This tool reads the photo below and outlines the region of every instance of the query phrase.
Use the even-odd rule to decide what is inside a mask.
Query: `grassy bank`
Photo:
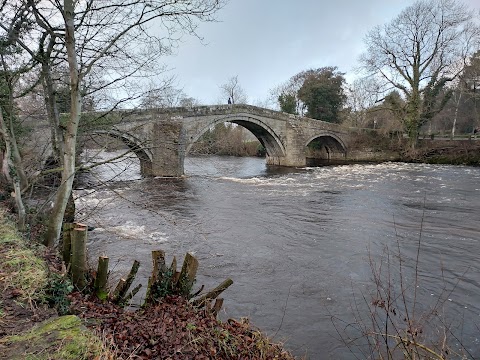
[[[54,272],[43,258],[47,250],[41,246],[29,246],[18,233],[13,223],[8,217],[8,213],[0,208],[0,286],[1,290],[0,301],[0,359],[80,359],[103,358],[108,353],[95,335],[80,324],[80,319],[75,316],[68,316],[58,317],[56,311],[49,306],[52,302],[51,284]]]
[[[279,344],[274,344],[267,337],[244,320],[238,321],[231,319],[226,322],[219,321],[210,311],[198,309],[184,298],[177,296],[167,297],[143,309],[133,312],[107,301],[102,301],[88,291],[69,293],[73,288],[61,268],[61,262],[43,246],[28,244],[17,231],[7,212],[0,208],[0,359],[67,359],[161,359],[165,358],[176,359],[295,359]],[[58,316],[58,310],[70,315]]]

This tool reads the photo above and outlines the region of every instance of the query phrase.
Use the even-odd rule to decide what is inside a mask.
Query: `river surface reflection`
[[[229,276],[235,284],[223,294],[226,302],[222,318],[248,316],[252,322],[297,355],[306,355],[310,359],[355,358],[339,339],[346,324],[358,321],[358,312],[365,314],[374,289],[369,261],[385,260],[385,247],[396,253],[398,243],[402,251],[405,283],[414,284],[415,262],[421,230],[418,294],[424,310],[439,297],[446,297],[441,309],[449,321],[460,327],[457,333],[475,358],[480,356],[480,168],[396,163],[338,166],[301,169],[268,168],[261,158],[204,157],[186,159],[186,177],[182,179],[140,179],[138,164],[131,165],[128,161],[118,163],[115,169],[100,166],[76,191],[78,218],[98,227],[89,236],[89,254],[92,261],[102,254],[108,255],[116,276],[126,272],[135,258],[142,263],[140,280],[145,284],[150,271],[150,251],[156,249],[164,249],[169,258],[191,252],[199,259],[200,265],[197,285],[215,286]],[[116,180],[104,186],[99,183],[112,177]],[[443,291],[453,288],[451,294]]]

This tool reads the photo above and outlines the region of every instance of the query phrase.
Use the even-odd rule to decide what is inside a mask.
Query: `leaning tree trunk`
[[[61,184],[57,192],[49,223],[45,241],[47,246],[52,247],[57,244],[62,228],[62,223],[67,203],[71,193],[75,174],[75,165],[76,143],[78,128],[81,112],[81,106],[80,79],[75,49],[74,0],[64,0],[65,42],[69,66],[70,80],[71,110],[65,133],[63,161],[63,167]]]
[[[14,137],[12,138],[10,130],[6,125],[3,116],[3,111],[0,107],[0,132],[4,140],[5,146],[6,148],[4,162],[2,171],[4,172],[6,179],[12,183],[14,189],[15,203],[18,216],[18,226],[21,231],[25,230],[26,218],[26,213],[21,194],[21,188],[22,186],[17,166],[17,162],[15,156],[13,156],[15,139]]]
[[[59,161],[62,166],[63,160],[63,138],[60,126],[60,121],[59,112],[57,104],[56,93],[54,83],[52,76],[52,66],[50,57],[55,44],[55,37],[51,36],[48,43],[46,52],[43,54],[41,71],[42,81],[42,85],[45,96],[44,98],[50,127],[52,146],[55,158],[55,160]],[[45,41],[45,37],[42,37],[41,42]]]
[[[12,158],[15,168],[19,184],[20,184],[21,190],[28,188],[28,182],[26,174],[23,167],[22,160],[16,139],[14,131],[14,127],[12,119],[12,115],[10,115],[9,123],[10,135],[10,142],[12,154]]]

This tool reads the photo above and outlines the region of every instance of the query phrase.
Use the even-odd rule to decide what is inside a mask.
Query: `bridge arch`
[[[320,162],[335,160],[342,160],[346,158],[347,152],[347,147],[343,140],[335,133],[329,131],[325,131],[311,137],[306,141],[305,146],[307,161],[307,165],[315,165]]]
[[[135,136],[125,132],[119,130],[113,129],[111,130],[96,130],[90,133],[93,135],[104,135],[122,141],[138,158],[140,162],[140,170],[142,176],[152,176],[152,165],[153,155],[150,149],[146,145],[144,141]]]
[[[213,126],[220,123],[229,122],[234,123],[247,129],[256,137],[265,149],[269,157],[284,157],[286,153],[285,148],[280,138],[270,126],[269,126],[257,116],[250,114],[238,113],[236,114],[229,114],[219,117],[205,125],[198,131],[190,136],[187,142],[185,154],[187,156],[194,143],[206,132]]]

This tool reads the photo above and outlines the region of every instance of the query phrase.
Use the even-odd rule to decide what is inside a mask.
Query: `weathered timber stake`
[[[180,274],[179,279],[180,284],[179,285],[180,294],[188,297],[196,277],[196,273],[198,268],[198,260],[194,256],[189,253],[188,252],[185,256],[184,260]]]
[[[123,306],[127,305],[130,300],[136,295],[142,286],[142,284],[138,284],[130,293],[119,301],[119,303],[122,307]]]
[[[224,301],[224,299],[222,298],[218,298],[214,300],[216,301],[215,302],[212,309],[212,314],[215,316],[217,316],[223,305]]]
[[[161,250],[156,250],[152,252],[153,270],[152,271],[153,282],[155,282],[162,276],[166,269],[165,258],[165,252]]]
[[[175,274],[177,270],[177,260],[175,256],[174,256],[170,267],[169,270],[173,273],[171,274]]]
[[[181,272],[177,271],[173,274],[172,275],[172,287],[176,288],[178,287],[178,283],[180,278],[180,273]]]
[[[87,269],[86,254],[87,228],[82,226],[76,226],[71,232],[71,246],[72,252],[71,261],[72,277],[73,283],[77,288],[82,289],[86,286],[86,273]]]
[[[121,300],[125,295],[133,282],[137,272],[140,265],[140,263],[136,260],[134,260],[134,262],[130,271],[126,279],[122,278],[119,281],[115,289],[110,297],[113,302],[118,303],[121,301]],[[149,282],[150,284],[150,280],[149,278]]]
[[[125,281],[124,285],[120,290],[118,294],[118,298],[115,300],[119,300],[123,298],[132,284],[138,271],[140,264],[137,260],[134,260],[134,262],[130,271]]]
[[[154,287],[159,279],[159,275],[163,276],[160,271],[165,268],[165,255],[164,251],[160,250],[153,250],[152,253],[152,259],[153,265],[152,274],[148,280],[144,306],[151,301],[152,293],[152,287]]]
[[[118,283],[111,297],[112,301],[116,303],[119,298],[119,295],[121,291],[123,291],[124,288],[126,284],[126,280],[122,278],[121,278]]]
[[[72,223],[64,223],[63,226],[63,234],[62,238],[63,243],[62,250],[62,257],[64,262],[67,267],[71,262],[71,233],[72,229],[76,226]]]
[[[108,268],[109,258],[105,256],[99,257],[97,271],[95,280],[94,285],[94,289],[97,296],[100,300],[105,300],[108,294],[107,289],[108,272]]]
[[[204,304],[206,301],[211,300],[216,298],[225,290],[234,283],[233,282],[230,278],[228,278],[215,288],[197,299],[193,300],[193,304],[196,306]]]

